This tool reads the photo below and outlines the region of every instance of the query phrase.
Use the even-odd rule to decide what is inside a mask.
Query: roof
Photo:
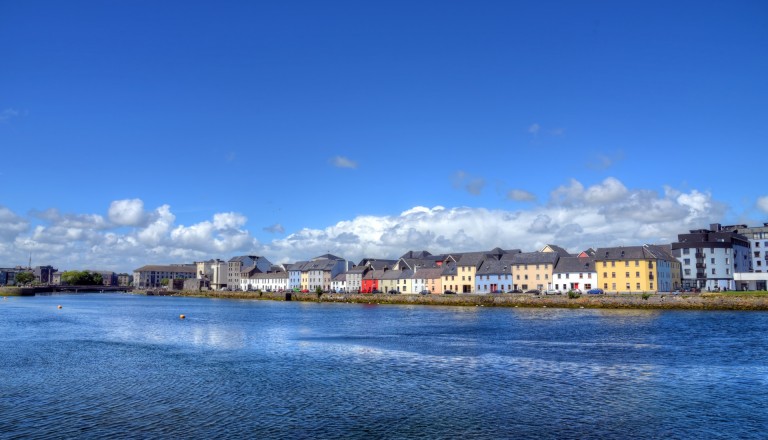
[[[600,261],[605,260],[647,260],[654,259],[670,261],[677,261],[666,246],[654,245],[645,245],[641,246],[611,247],[597,249],[595,259]]]
[[[336,261],[340,260],[344,260],[343,258],[330,254],[325,254],[320,256],[319,256],[312,259],[312,261],[321,260],[325,259],[326,260],[336,260]]]
[[[401,273],[404,271],[396,270],[387,270],[389,271],[385,271],[379,279],[384,280],[389,280],[400,279]]]
[[[561,257],[558,261],[553,273],[568,273],[591,272],[596,272],[595,263],[595,259],[590,257]]]
[[[332,271],[339,261],[343,261],[344,260],[321,259],[315,259],[306,263],[302,266],[301,271]]]
[[[567,257],[572,256],[568,251],[561,247],[556,245],[548,244],[548,246],[547,244],[543,250],[542,248],[542,252],[554,252],[561,256],[562,257]]]
[[[442,272],[441,276],[457,275],[457,267],[455,263],[448,263],[442,266]]]
[[[400,259],[424,259],[424,258],[432,256],[432,254],[425,250],[420,251],[416,251],[410,250],[400,257]]]
[[[303,266],[308,262],[305,261],[298,261],[298,262],[286,264],[286,270],[291,271],[300,271]]]
[[[387,271],[388,270],[372,270],[367,273],[364,277],[364,279],[382,279],[382,278]]]
[[[362,275],[363,274],[370,269],[366,266],[355,266],[347,271],[346,273],[349,274],[358,274]]]
[[[501,274],[511,274],[511,265],[509,261],[503,260],[499,261],[491,259],[484,261],[480,268],[476,271],[476,276],[482,275]]]
[[[420,268],[414,271],[412,278],[417,279],[437,279],[441,277],[443,272],[443,268],[441,267],[439,268]]]
[[[514,254],[510,262],[512,264],[555,264],[559,258],[559,254],[552,252],[525,252],[527,253]]]
[[[486,258],[489,258],[487,252],[473,252],[467,253],[461,255],[457,262],[459,266],[470,266],[479,267]]]
[[[342,282],[346,281],[346,273],[341,273],[337,275],[331,280],[334,282]]]
[[[277,272],[275,273],[255,273],[247,277],[246,279],[287,279],[289,275],[285,272]]]

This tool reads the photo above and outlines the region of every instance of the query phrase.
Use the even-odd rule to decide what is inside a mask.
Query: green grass
[[[733,297],[768,297],[768,291],[723,291],[719,292],[703,292],[701,295],[705,297],[726,296]]]

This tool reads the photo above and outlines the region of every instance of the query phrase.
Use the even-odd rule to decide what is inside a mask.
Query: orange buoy
[[[183,314],[182,314],[178,317],[181,319],[185,319],[185,315]]]

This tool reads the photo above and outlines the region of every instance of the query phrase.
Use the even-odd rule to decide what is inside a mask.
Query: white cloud
[[[528,132],[534,135],[534,136],[538,134],[541,128],[541,126],[537,123],[535,123],[528,127]]]
[[[429,250],[432,254],[490,249],[497,247],[535,251],[551,242],[574,252],[590,247],[672,242],[678,234],[722,220],[726,209],[708,193],[696,190],[684,191],[668,188],[658,191],[629,189],[617,179],[610,178],[588,188],[575,179],[554,190],[548,203],[517,211],[468,207],[416,206],[397,214],[380,216],[362,215],[322,228],[300,230],[264,243],[257,241],[248,230],[246,216],[233,212],[217,213],[210,218],[190,225],[179,225],[168,204],[146,212],[141,201],[121,201],[110,206],[109,220],[90,214],[62,214],[53,208],[35,214],[35,224],[6,208],[0,207],[0,261],[21,265],[32,252],[36,264],[51,264],[60,269],[96,269],[130,271],[143,265],[177,263],[247,254],[266,255],[272,262],[287,262],[305,259],[330,252],[356,262],[363,257],[395,258],[409,250]],[[758,205],[768,213],[768,196],[758,199]],[[265,229],[283,233],[284,229],[279,223]],[[127,231],[123,225],[137,225]]]
[[[762,212],[767,213],[768,213],[768,196],[764,196],[757,199],[757,206]]]
[[[517,201],[532,201],[536,200],[536,196],[532,193],[524,190],[518,189],[513,189],[508,191],[507,195],[507,199]]]
[[[108,214],[109,220],[118,225],[125,226],[137,226],[144,225],[146,222],[148,217],[144,210],[144,205],[142,200],[138,199],[125,199],[121,200],[113,201],[109,207]]]
[[[0,205],[0,238],[4,241],[12,241],[20,234],[28,230],[29,226],[29,222],[21,217],[17,215],[7,208]]]
[[[330,160],[334,167],[343,168],[348,168],[353,169],[357,168],[358,164],[354,161],[342,156],[336,156]]]

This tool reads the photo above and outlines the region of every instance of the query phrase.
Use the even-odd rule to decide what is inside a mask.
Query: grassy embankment
[[[570,298],[566,295],[557,295],[551,296],[522,294],[480,295],[430,295],[342,294],[326,293],[319,296],[314,293],[291,293],[291,300],[296,301],[354,303],[375,304],[409,304],[455,306],[510,307],[594,308],[635,309],[730,310],[768,310],[768,292],[725,292],[688,295],[658,294],[583,295],[577,298]],[[201,292],[178,292],[174,295],[255,300],[268,300],[285,301],[287,296],[283,293],[255,292],[226,292],[205,291]]]

